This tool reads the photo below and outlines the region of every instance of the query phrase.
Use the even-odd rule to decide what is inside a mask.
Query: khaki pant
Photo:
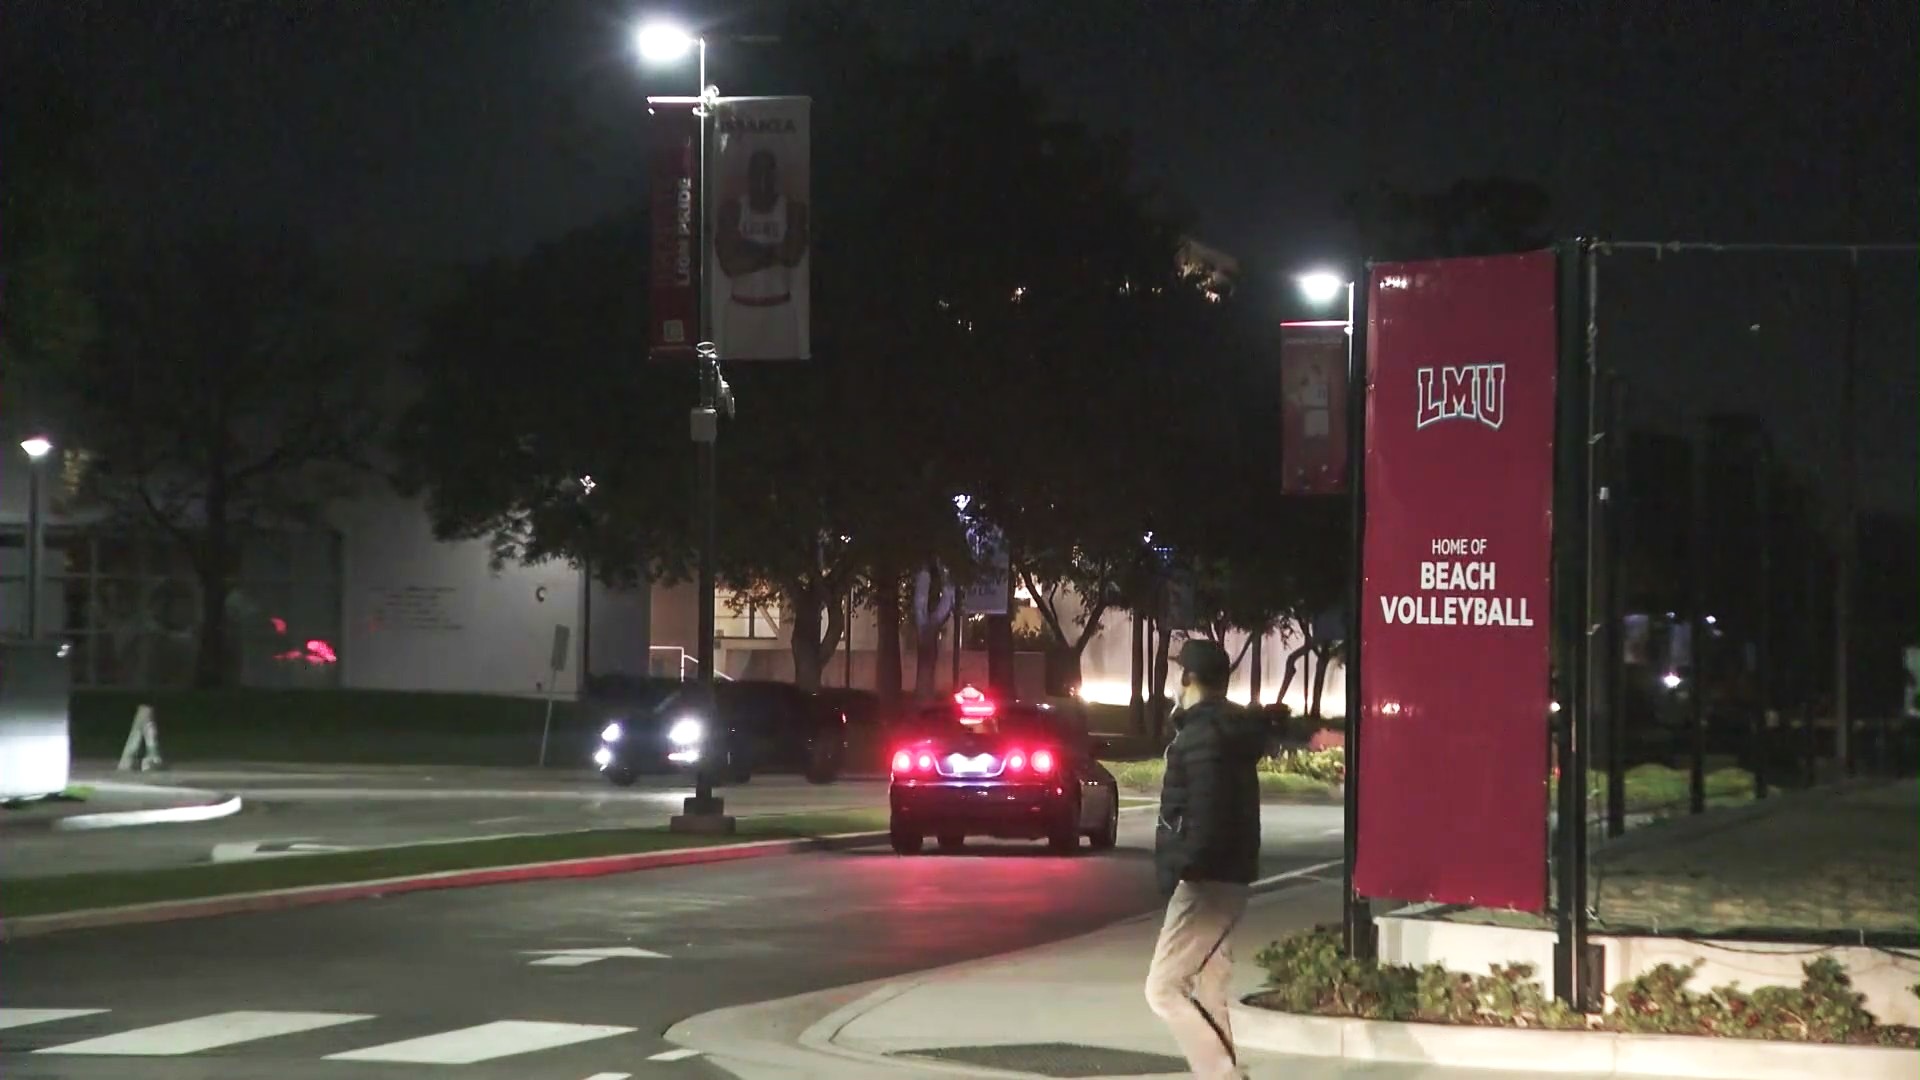
[[[1146,998],[1151,1008],[1166,1023],[1198,1080],[1226,1080],[1240,1076],[1230,1026],[1231,933],[1246,909],[1250,887],[1235,883],[1182,881],[1171,898],[1146,981]]]

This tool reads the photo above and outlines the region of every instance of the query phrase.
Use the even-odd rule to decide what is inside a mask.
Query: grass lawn
[[[777,839],[807,838],[886,830],[887,810],[740,817],[734,837],[673,834],[663,828],[588,831],[431,844],[140,871],[113,871],[0,881],[0,914],[10,918],[172,900],[196,899],[257,891],[375,880],[387,878],[579,858],[652,852]]]
[[[542,699],[493,695],[349,690],[85,690],[73,692],[70,713],[74,755],[81,758],[118,758],[137,706],[147,704],[156,710],[163,754],[176,762],[233,761],[286,761],[353,764],[535,765],[548,703]],[[554,699],[550,763],[583,764],[593,735],[571,700]]]

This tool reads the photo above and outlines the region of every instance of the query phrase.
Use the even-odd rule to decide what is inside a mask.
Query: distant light
[[[584,493],[591,494],[597,485],[597,483],[591,475],[585,475],[580,477],[578,482]]]
[[[1561,710],[1561,706],[1559,702],[1555,701],[1550,701],[1549,711],[1553,714],[1558,714]]]
[[[20,446],[30,459],[38,460],[48,454],[53,448],[51,441],[43,437],[35,436],[22,441]]]
[[[684,58],[696,43],[696,39],[684,29],[673,24],[656,22],[641,25],[635,30],[633,41],[636,51],[644,62],[657,64],[672,63]]]
[[[1305,298],[1314,304],[1326,304],[1336,299],[1347,286],[1347,282],[1338,274],[1328,271],[1317,271],[1300,275],[1297,280],[1298,285]]]
[[[1681,676],[1674,672],[1668,672],[1662,678],[1662,682],[1665,687],[1669,689],[1676,689],[1681,685],[1683,680]]]
[[[1710,626],[1717,624],[1717,618],[1712,615],[1707,615],[1704,619],[1705,623]]]

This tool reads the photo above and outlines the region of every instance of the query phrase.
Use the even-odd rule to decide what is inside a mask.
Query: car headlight
[[[613,757],[612,753],[607,747],[603,746],[596,749],[593,755],[593,759],[595,764],[603,768],[611,764]]]
[[[601,733],[601,741],[610,743],[619,741],[624,736],[624,729],[619,721],[608,723]]]
[[[674,721],[668,732],[668,740],[678,746],[688,746],[701,742],[704,737],[704,725],[700,720],[689,717]]]

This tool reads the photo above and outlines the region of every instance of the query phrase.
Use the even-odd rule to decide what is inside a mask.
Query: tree
[[[7,392],[16,405],[22,395],[32,402],[38,383],[57,381],[80,366],[99,334],[99,314],[87,278],[98,252],[102,219],[86,140],[92,129],[89,113],[64,85],[55,84],[10,92],[0,99],[0,159],[9,163],[0,173],[0,218],[6,222],[6,242],[0,245],[0,282],[4,282],[5,318],[0,320],[0,370],[8,379]]]
[[[156,526],[185,558],[200,586],[199,642],[192,682],[199,687],[223,686],[232,676],[227,607],[247,531],[311,523],[369,467],[383,416],[378,364],[397,337],[393,313],[369,276],[328,266],[300,239],[208,235],[183,243],[134,242],[105,264],[95,288],[103,332],[74,362],[51,369],[48,383],[68,422],[68,440],[86,455],[84,492],[124,518]]]

